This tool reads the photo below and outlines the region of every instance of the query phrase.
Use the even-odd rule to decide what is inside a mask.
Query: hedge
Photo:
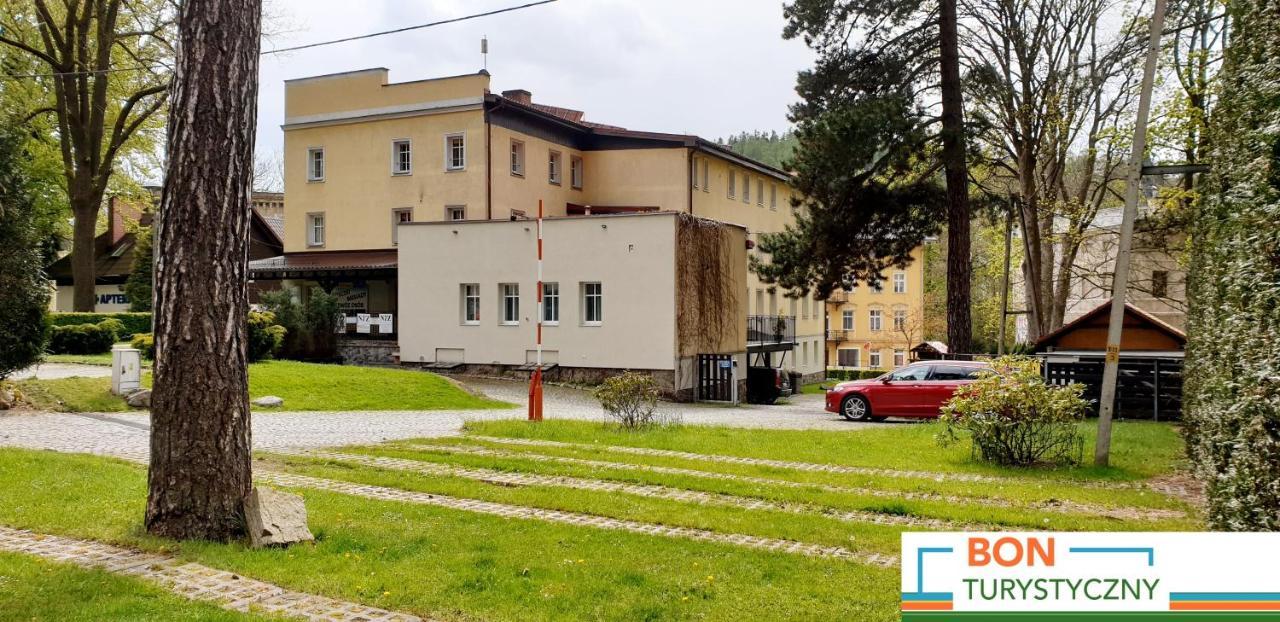
[[[862,370],[840,369],[826,369],[826,376],[828,380],[842,380],[840,381],[867,379],[874,379],[884,374],[889,370]]]
[[[123,340],[128,340],[136,333],[146,333],[151,331],[151,313],[135,313],[129,312],[107,313],[75,312],[57,312],[49,314],[52,326],[70,326],[86,324],[98,324],[104,320],[111,319],[117,320],[124,326],[118,337]]]
[[[109,319],[97,324],[83,324],[68,326],[54,326],[51,331],[47,351],[52,354],[97,354],[109,352],[118,337],[117,328],[119,323]]]

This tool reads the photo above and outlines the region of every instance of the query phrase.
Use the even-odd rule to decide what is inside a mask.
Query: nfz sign
[[[904,533],[902,541],[902,619],[906,622],[938,622],[954,620],[1160,620],[1187,621],[1248,619],[1280,621],[1280,573],[1275,570],[1275,560],[1280,559],[1280,534],[1248,533]]]

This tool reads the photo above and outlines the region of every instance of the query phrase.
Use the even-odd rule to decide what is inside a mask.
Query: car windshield
[[[897,381],[923,380],[928,376],[929,366],[925,365],[917,365],[903,368],[896,370],[888,375],[888,380]]]

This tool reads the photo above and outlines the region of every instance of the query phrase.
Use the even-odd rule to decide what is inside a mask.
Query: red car
[[[951,398],[956,389],[977,379],[978,372],[991,368],[986,362],[950,361],[916,362],[873,379],[842,382],[826,392],[826,411],[837,413],[852,421],[881,421],[888,417],[935,418],[939,416],[941,406]]]

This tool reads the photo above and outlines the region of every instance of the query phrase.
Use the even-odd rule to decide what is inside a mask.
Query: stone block
[[[306,511],[304,502],[301,496],[268,488],[255,487],[245,500],[244,507],[246,526],[253,548],[262,548],[268,546],[280,546],[294,543],[315,540],[307,526]]]

